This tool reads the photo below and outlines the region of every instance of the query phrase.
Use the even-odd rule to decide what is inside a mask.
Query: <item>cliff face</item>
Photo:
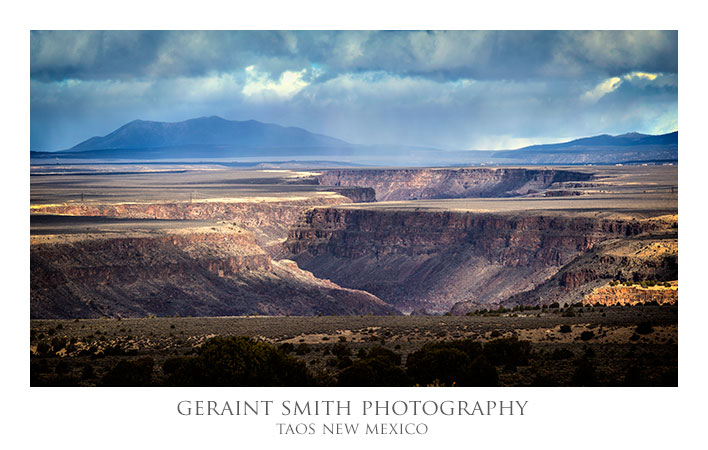
[[[371,294],[344,288],[325,280],[319,280],[290,261],[272,261],[269,255],[259,247],[252,233],[230,226],[223,226],[206,229],[167,231],[156,236],[135,234],[114,237],[96,236],[53,236],[34,239],[31,248],[31,318],[120,317],[143,317],[150,314],[160,316],[177,315],[206,316],[260,314],[391,314],[393,309]]]
[[[634,305],[640,303],[644,303],[655,302],[659,304],[676,304],[678,301],[678,293],[677,282],[673,282],[671,287],[663,287],[643,288],[636,286],[605,286],[595,289],[589,294],[585,296],[583,303],[589,305],[594,305],[598,304],[607,306],[614,305]]]
[[[32,213],[78,216],[99,216],[119,218],[188,220],[219,220],[232,221],[252,232],[255,236],[256,242],[274,255],[279,252],[280,242],[285,237],[290,226],[295,223],[303,208],[322,205],[333,205],[373,199],[373,192],[369,189],[352,189],[341,189],[339,194],[292,200],[282,199],[231,201],[172,202],[156,203],[77,203],[58,205],[45,205],[33,207]]]
[[[471,305],[487,305],[500,302],[515,294],[528,290],[557,273],[559,269],[600,242],[609,238],[633,236],[669,226],[664,221],[629,221],[553,215],[519,215],[405,210],[401,211],[320,207],[306,211],[291,230],[285,245],[300,266],[323,278],[328,278],[341,285],[366,290],[407,312],[422,308],[437,312],[446,312],[457,302],[466,301]]]
[[[658,226],[649,233],[621,237],[612,237],[596,245],[588,251],[580,254],[562,268],[554,275],[531,289],[517,294],[504,301],[504,306],[546,304],[557,302],[570,304],[583,301],[597,289],[602,288],[610,281],[617,280],[624,282],[639,282],[647,280],[669,281],[678,279],[678,241],[677,232],[673,225],[678,222],[654,221],[664,226]],[[466,302],[461,302],[453,307],[453,312],[462,314],[477,306]],[[616,303],[631,304],[631,292],[627,291],[627,300],[619,301],[619,296]]]
[[[317,177],[318,184],[330,186],[351,186],[370,187],[375,189],[377,201],[398,200],[515,196],[546,189],[556,183],[575,181],[587,181],[593,179],[591,174],[567,170],[545,169],[541,170],[506,168],[468,168],[464,169],[414,169],[328,170]]]

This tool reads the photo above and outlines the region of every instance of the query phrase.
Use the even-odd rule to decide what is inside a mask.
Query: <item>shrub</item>
[[[56,337],[54,337],[51,342],[52,350],[52,352],[56,353],[57,352],[64,348],[66,344],[66,338]]]
[[[583,331],[580,336],[581,340],[586,341],[590,340],[591,339],[595,336],[594,333],[594,332],[586,330],[587,331]]]
[[[483,354],[490,363],[496,366],[502,365],[507,366],[523,366],[528,365],[528,359],[530,354],[531,346],[530,341],[521,341],[516,337],[510,337],[508,338],[496,339],[485,344],[483,348]]]
[[[339,343],[332,344],[331,353],[336,356],[351,356],[351,350],[346,344],[337,342]]]
[[[37,353],[40,355],[47,355],[51,350],[51,348],[49,344],[45,341],[42,341],[37,344]]]
[[[197,356],[168,359],[163,366],[167,384],[177,386],[307,386],[312,384],[312,377],[304,363],[281,352],[275,346],[243,337],[217,337],[209,340],[197,350]]]
[[[572,358],[575,356],[573,352],[568,349],[562,348],[558,349],[556,349],[551,353],[550,358],[550,359],[555,360],[562,360]]]
[[[291,352],[295,351],[295,346],[291,343],[283,343],[278,346],[278,348],[282,353],[287,354],[291,353]]]
[[[305,343],[300,343],[295,349],[295,353],[300,356],[304,355],[310,352],[311,350],[309,346]]]
[[[571,306],[564,311],[562,315],[564,317],[575,317],[575,312],[572,306]]]
[[[353,363],[352,359],[348,356],[344,355],[339,355],[341,356],[337,356],[336,360],[337,366],[340,369],[344,369],[351,366]]]
[[[338,385],[343,386],[405,386],[411,384],[410,380],[406,374],[400,366],[401,360],[401,355],[379,346],[370,349],[365,358],[355,362],[341,372],[338,378]]]
[[[635,330],[635,333],[640,335],[644,335],[651,334],[654,330],[650,322],[645,321],[638,324]]]
[[[554,302],[549,305],[549,308],[559,308],[560,306],[558,302]]]
[[[149,357],[145,357],[135,360],[122,360],[107,373],[102,378],[99,384],[103,386],[126,387],[149,386],[153,384],[152,376],[153,372],[154,360]]]
[[[560,332],[563,333],[567,333],[571,332],[571,326],[569,325],[561,325],[560,328]]]
[[[592,386],[597,384],[596,379],[596,370],[594,366],[587,358],[582,358],[584,359],[579,360],[577,364],[570,383],[574,386]]]
[[[435,382],[449,386],[453,385],[468,386],[495,386],[499,383],[496,369],[483,354],[483,348],[480,343],[467,339],[447,342],[437,342],[427,343],[419,350],[410,354],[406,363],[408,375],[414,383],[421,385],[429,385]]]

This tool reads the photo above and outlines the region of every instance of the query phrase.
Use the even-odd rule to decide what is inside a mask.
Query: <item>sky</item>
[[[393,144],[455,150],[484,150],[511,149],[533,144],[557,142],[586,136],[632,132],[660,134],[678,130],[678,40],[677,31],[158,31],[32,31],[30,41],[30,146],[32,150],[63,150],[94,136],[102,136],[135,119],[174,122],[215,114],[230,120],[254,120],[303,128],[358,144]]]

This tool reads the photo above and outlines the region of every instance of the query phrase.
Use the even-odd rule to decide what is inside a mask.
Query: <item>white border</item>
[[[705,167],[705,73],[703,14],[683,2],[549,1],[493,3],[440,1],[427,3],[423,10],[410,2],[361,1],[348,3],[327,1],[258,3],[200,1],[151,2],[131,0],[113,3],[90,1],[34,1],[5,10],[3,21],[3,122],[5,169],[3,184],[4,212],[2,273],[5,290],[1,330],[6,352],[2,367],[4,442],[15,447],[59,449],[68,448],[250,448],[374,447],[405,445],[409,448],[428,448],[442,443],[457,447],[605,448],[682,448],[679,442],[705,442],[699,435],[705,415],[699,392],[705,372],[704,281]],[[679,29],[680,193],[681,233],[680,387],[637,389],[576,388],[428,389],[118,389],[29,389],[28,336],[27,332],[29,272],[28,239],[29,170],[29,29],[200,29]],[[326,399],[450,398],[529,400],[526,417],[427,418],[430,429],[428,436],[376,438],[281,437],[273,430],[277,416],[254,418],[232,417],[179,417],[175,404],[182,399]]]

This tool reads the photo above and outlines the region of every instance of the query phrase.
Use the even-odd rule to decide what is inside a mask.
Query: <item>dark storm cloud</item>
[[[558,32],[530,31],[508,32],[424,32],[284,32],[276,31],[206,32],[114,31],[32,32],[31,47],[31,77],[39,80],[88,79],[117,79],[152,77],[196,76],[214,72],[230,72],[255,64],[276,75],[285,70],[297,70],[316,64],[325,67],[330,76],[345,72],[382,71],[405,75],[427,76],[435,79],[486,78],[521,79],[540,77],[565,77],[586,74],[616,75],[631,70],[677,72],[677,32]]]
[[[214,114],[237,120],[253,119],[302,127],[358,143],[393,143],[451,148],[511,148],[535,142],[603,133],[672,131],[677,125],[677,33],[660,31],[576,32],[325,32],[251,31],[229,32],[170,32],[152,31],[73,32],[60,31],[31,33],[31,149],[64,149],[94,135],[103,135],[133,119],[172,121]]]

